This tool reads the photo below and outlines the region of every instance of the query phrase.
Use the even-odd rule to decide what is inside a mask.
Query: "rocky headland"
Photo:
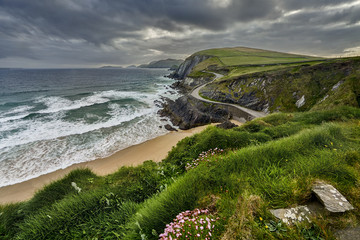
[[[261,113],[284,112],[293,112],[326,109],[344,105],[358,107],[360,103],[360,88],[358,82],[360,58],[336,59],[317,59],[312,57],[300,56],[304,59],[299,60],[299,56],[253,49],[242,48],[206,50],[194,54],[187,58],[169,77],[176,80],[172,86],[185,96],[175,101],[166,100],[160,113],[163,116],[168,116],[174,125],[178,126],[182,129],[186,129],[212,122],[221,121],[235,117],[244,121],[266,115]],[[253,63],[245,63],[243,55],[248,58],[249,54],[253,54]],[[197,93],[198,98],[191,93],[201,86]],[[239,113],[245,110],[249,115]],[[287,62],[280,62],[287,58]]]

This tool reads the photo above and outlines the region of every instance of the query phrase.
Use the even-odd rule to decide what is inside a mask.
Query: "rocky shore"
[[[218,105],[209,103],[202,102],[195,98],[190,95],[185,95],[174,101],[166,98],[166,102],[163,105],[163,109],[159,111],[159,114],[164,117],[169,117],[172,123],[176,126],[183,130],[216,122],[223,122],[231,118],[231,113],[227,110]]]
[[[162,99],[166,101],[162,104],[162,108],[159,112],[160,116],[165,117],[169,117],[173,124],[183,130],[216,122],[224,122],[232,117],[231,113],[225,108],[216,104],[208,103],[198,100],[189,94],[195,87],[211,81],[212,79],[207,77],[191,78],[187,77],[193,68],[194,66],[210,57],[206,56],[194,56],[187,59],[172,73],[168,77],[172,78],[176,80],[171,87],[179,91],[183,96],[174,101],[169,99]]]

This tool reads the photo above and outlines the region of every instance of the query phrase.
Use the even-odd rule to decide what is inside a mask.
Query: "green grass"
[[[284,63],[295,62],[302,62],[304,61],[319,60],[323,58],[293,54],[277,52],[258,49],[254,49],[241,47],[237,47],[233,48],[229,48],[211,49],[198,52],[193,55],[204,55],[213,56],[217,57],[220,62],[224,65],[228,66],[245,65],[270,64]]]
[[[323,58],[315,57],[293,54],[270,51],[258,49],[239,47],[234,48],[229,48],[211,49],[198,52],[191,56],[200,55],[213,56],[196,65],[188,76],[194,78],[203,77],[202,72],[207,71],[212,71],[216,70],[221,72],[225,70],[227,77],[232,77],[255,72],[273,70],[283,68],[282,64],[290,64],[296,62],[300,62],[296,64],[304,64],[304,62],[314,65],[314,61],[323,60]],[[261,66],[271,64],[276,66]],[[253,65],[255,66],[248,66]]]
[[[348,166],[344,160],[343,153],[330,149],[326,149],[324,145],[332,143],[338,146],[347,142],[346,137],[341,134],[341,126],[336,124],[326,124],[309,130],[305,130],[291,137],[257,146],[253,146],[229,153],[220,160],[201,165],[180,178],[162,194],[147,201],[136,218],[137,225],[132,226],[132,233],[130,239],[134,239],[140,232],[151,238],[153,230],[160,231],[179,212],[196,207],[202,199],[211,194],[217,194],[220,200],[217,207],[224,210],[218,213],[221,217],[230,218],[234,212],[231,208],[238,196],[245,192],[254,195],[259,196],[267,207],[284,207],[291,206],[299,202],[303,202],[310,198],[310,185],[316,179],[323,179],[333,183],[341,190],[354,189],[356,183],[359,179],[359,174]],[[257,229],[253,221],[253,231],[258,231],[267,236],[272,236],[264,229]],[[290,229],[288,234],[296,239],[300,239],[295,229]],[[219,186],[225,186],[229,191],[225,193],[219,193]],[[353,149],[357,145],[349,143],[348,149]],[[354,201],[356,201],[350,193],[348,197]]]
[[[280,223],[267,210],[273,208],[294,206],[305,203],[311,199],[311,184],[318,179],[331,183],[358,209],[360,205],[360,193],[358,185],[360,178],[360,112],[359,108],[339,107],[332,110],[297,113],[279,113],[249,122],[240,127],[229,130],[210,127],[201,133],[184,139],[175,146],[162,163],[147,162],[137,167],[123,167],[113,174],[101,178],[86,170],[77,170],[66,177],[49,185],[40,191],[28,202],[0,206],[0,239],[155,239],[174,218],[180,212],[197,208],[210,208],[213,215],[221,219],[218,235],[225,239],[309,239],[305,237],[319,236],[325,239],[333,239],[333,229],[360,225],[360,215],[358,211],[353,211],[340,215],[314,218],[311,224],[302,224],[290,227]],[[195,168],[186,171],[184,167],[201,153],[215,147],[226,149],[224,153],[212,156]],[[271,232],[265,227],[274,220],[278,231]],[[70,186],[73,180],[82,190],[79,194]]]
[[[292,63],[272,65],[252,66],[238,66],[230,68],[231,69],[229,73],[221,79],[218,80],[221,80],[233,78],[240,77],[238,76],[249,74],[260,72],[272,71],[273,70],[278,70],[291,67],[302,66],[307,65],[305,66],[310,66],[318,64],[319,64],[323,61],[308,61],[310,62],[302,63]]]

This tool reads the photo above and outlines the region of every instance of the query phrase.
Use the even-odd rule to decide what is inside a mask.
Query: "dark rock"
[[[231,114],[220,106],[215,104],[207,103],[200,101],[196,99],[191,96],[183,96],[174,101],[168,99],[166,104],[164,104],[163,109],[159,111],[159,115],[169,117],[172,123],[177,126],[181,129],[186,129],[211,123],[212,122],[222,122],[230,118]]]
[[[220,124],[216,125],[216,127],[226,129],[231,129],[235,127],[237,127],[239,126],[233,123],[228,120]]]
[[[171,131],[176,131],[178,130],[174,128],[169,124],[167,124],[164,126],[166,130]]]
[[[194,55],[196,56],[191,56],[188,58],[182,63],[180,65],[173,73],[168,76],[175,79],[185,79],[186,77],[196,65],[205,60],[211,57],[212,56],[198,55]]]

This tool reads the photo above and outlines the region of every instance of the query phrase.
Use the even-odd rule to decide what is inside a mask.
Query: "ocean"
[[[163,76],[169,73],[166,69],[138,69],[0,69],[0,187],[17,183],[75,164],[109,156],[122,149],[148,140],[163,135],[167,132],[162,126],[170,122],[162,120],[157,114],[159,107],[158,101],[162,96],[174,99],[179,96],[168,87],[174,81]]]

